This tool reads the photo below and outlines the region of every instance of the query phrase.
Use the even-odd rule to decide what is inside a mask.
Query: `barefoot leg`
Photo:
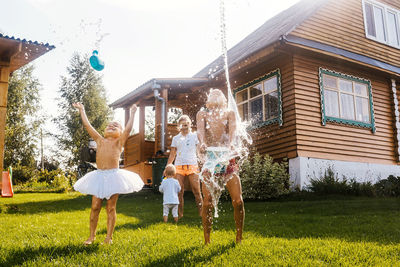
[[[115,225],[116,221],[116,206],[118,198],[119,195],[117,194],[113,195],[107,201],[106,210],[107,208],[107,235],[104,241],[104,243],[108,244],[112,243],[112,238]]]
[[[240,243],[242,239],[242,235],[243,231],[245,214],[244,205],[244,203],[242,197],[242,193],[240,179],[238,175],[233,173],[233,177],[228,181],[226,186],[230,194],[232,200],[232,204],[234,208],[234,216],[236,228],[236,243]]]
[[[184,203],[184,178],[186,177],[180,174],[176,174],[176,177],[179,182],[180,186],[181,186],[181,190],[178,194],[179,200],[178,214],[179,218],[181,218],[183,217]]]
[[[196,174],[192,174],[190,175],[189,176],[189,180],[193,194],[194,194],[195,199],[198,210],[199,216],[201,216],[201,212],[203,201],[200,190],[200,185],[199,176]]]
[[[212,215],[213,211],[212,197],[204,183],[202,183],[203,200],[202,215],[202,222],[204,234],[205,245],[209,244],[210,242],[210,235],[212,227],[213,213]]]
[[[90,218],[90,235],[88,239],[84,242],[84,245],[87,245],[92,244],[95,239],[96,235],[96,231],[98,222],[99,214],[101,210],[102,204],[102,199],[92,196],[92,200]]]

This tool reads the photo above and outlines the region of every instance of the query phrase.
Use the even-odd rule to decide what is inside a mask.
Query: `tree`
[[[39,91],[41,86],[37,78],[33,76],[34,65],[29,65],[21,68],[13,73],[9,80],[8,97],[5,133],[4,167],[10,166],[21,165],[31,167],[35,167],[35,158],[37,155],[37,145],[39,133],[39,127],[42,122],[37,113],[41,109]]]
[[[68,166],[75,166],[80,162],[81,150],[88,145],[89,136],[83,126],[78,112],[72,107],[72,103],[79,102],[83,103],[88,118],[94,128],[101,134],[112,116],[112,111],[107,104],[106,92],[102,82],[102,77],[98,74],[90,67],[87,55],[82,56],[76,53],[71,57],[70,65],[67,69],[67,76],[61,76],[60,96],[58,104],[60,116],[54,120],[59,127],[60,132],[57,137],[61,149],[71,152],[66,161]]]

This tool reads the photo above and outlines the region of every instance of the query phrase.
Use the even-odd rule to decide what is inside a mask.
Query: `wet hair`
[[[176,174],[176,169],[174,165],[172,164],[168,164],[165,168],[165,175],[168,177],[174,177]]]
[[[122,132],[124,129],[124,128],[120,122],[116,121],[111,121],[106,125],[109,125],[113,123],[117,124],[118,126],[121,130]]]
[[[186,120],[187,121],[190,123],[190,127],[188,128],[191,128],[192,123],[190,117],[187,115],[182,115],[178,120],[178,124],[177,126],[178,130],[181,130],[181,126],[180,126],[182,121]]]
[[[221,90],[219,89],[215,89],[211,88],[208,95],[206,105],[207,108],[214,107],[216,106],[220,108],[226,108],[227,106],[227,100],[225,96]],[[218,95],[216,98],[212,99],[211,98],[212,95],[216,95],[217,93]]]

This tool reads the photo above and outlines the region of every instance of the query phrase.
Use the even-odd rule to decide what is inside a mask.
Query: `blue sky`
[[[181,77],[190,77],[221,54],[221,46],[219,32],[219,0],[41,0],[1,0],[3,9],[0,18],[0,32],[17,37],[56,45],[56,49],[34,61],[36,68],[35,74],[42,84],[42,103],[45,113],[52,114],[57,109],[55,100],[60,82],[60,76],[64,74],[74,51],[90,54],[96,47],[96,43],[103,36],[98,48],[101,57],[105,62],[106,68],[101,72],[110,104],[152,78]],[[226,11],[227,43],[228,49],[234,45],[270,18],[300,0],[282,0],[278,1],[256,0],[225,0]],[[123,121],[123,112],[117,110],[115,119]],[[48,128],[55,127],[49,124]]]

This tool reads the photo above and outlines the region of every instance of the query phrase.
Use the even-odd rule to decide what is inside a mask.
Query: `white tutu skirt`
[[[80,193],[93,195],[101,199],[109,199],[112,195],[117,194],[125,194],[139,191],[143,188],[144,184],[142,180],[139,175],[133,172],[121,169],[111,169],[107,170],[99,170],[93,171],[88,173],[77,181],[73,186],[75,190],[80,192]]]

